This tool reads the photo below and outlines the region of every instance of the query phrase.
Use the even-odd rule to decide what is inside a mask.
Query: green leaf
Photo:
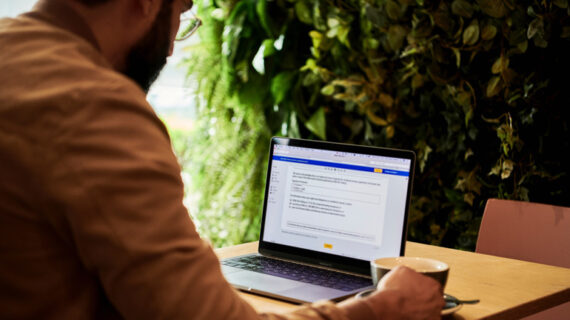
[[[528,6],[527,9],[527,15],[532,17],[536,17],[537,15],[533,7],[532,6]]]
[[[535,18],[529,25],[528,29],[527,30],[527,39],[531,39],[537,35],[544,34],[544,23],[542,19],[540,18]]]
[[[326,140],[326,119],[325,110],[323,106],[317,110],[305,124],[307,128],[321,139]]]
[[[520,94],[515,94],[517,95],[512,95],[507,101],[508,104],[511,105],[523,96]],[[531,117],[530,119],[532,119]],[[524,120],[523,121],[524,123]]]
[[[217,8],[213,10],[210,15],[214,20],[222,21],[226,18],[226,14],[223,9],[219,8]]]
[[[477,20],[473,20],[471,24],[464,30],[463,37],[463,43],[466,45],[470,46],[475,44],[479,39],[480,30],[479,27]]]
[[[528,41],[524,41],[522,42],[518,44],[517,43],[517,48],[523,53],[525,53],[528,47]]]
[[[282,102],[288,93],[291,86],[293,80],[296,74],[290,71],[285,71],[280,73],[272,79],[271,84],[270,90],[274,99],[276,105]]]
[[[313,19],[311,10],[306,2],[302,0],[295,2],[295,11],[296,15],[300,21],[306,24],[312,25],[313,23]]]
[[[320,78],[316,73],[312,72],[306,72],[302,82],[302,85],[306,87],[318,84],[320,83]]]
[[[490,176],[492,175],[496,175],[498,176],[500,174],[501,170],[501,165],[502,164],[498,163],[489,171],[488,175]]]
[[[452,48],[452,50],[455,56],[456,60],[456,66],[459,68],[461,64],[461,53],[459,49],[457,48]]]
[[[493,64],[491,70],[493,74],[498,74],[500,73],[502,69],[501,62],[501,58],[498,58]]]
[[[369,108],[366,113],[367,115],[369,120],[376,125],[381,126],[386,126],[389,124],[387,120],[383,118],[378,116]]]
[[[406,29],[400,25],[391,25],[388,31],[388,40],[390,48],[394,51],[398,51],[403,45],[405,38],[407,34],[408,33]]]
[[[501,173],[501,179],[506,179],[510,177],[512,172],[514,168],[514,162],[511,160],[507,160],[503,162]]]
[[[425,82],[425,81],[424,77],[421,75],[422,74],[416,73],[412,79],[411,85],[414,90],[418,89],[418,88],[422,87]]]
[[[427,143],[425,140],[421,140],[415,145],[415,149],[418,150],[418,161],[420,169],[420,172],[424,172],[424,170],[429,159],[429,156],[433,150]]]
[[[386,127],[385,130],[386,137],[389,139],[393,138],[395,134],[395,127],[392,125],[390,125]]]
[[[381,93],[378,98],[378,102],[383,106],[387,108],[392,108],[394,104],[395,100],[394,99],[391,95],[385,93]]]
[[[374,131],[372,127],[372,126],[369,121],[366,121],[365,124],[365,140],[371,141],[373,140],[375,136]]]
[[[243,2],[238,2],[235,6],[231,12],[229,17],[228,18],[228,23],[226,23],[230,25],[232,24],[236,24],[236,19],[238,24],[241,24],[239,20],[246,14],[247,14],[247,5],[245,1]]]
[[[346,26],[339,26],[338,28],[337,37],[340,42],[346,46],[350,48],[351,47],[350,44],[348,37],[348,36],[350,32],[350,27]]]
[[[452,12],[457,15],[470,19],[472,17],[474,10],[473,6],[468,2],[465,0],[454,0],[452,4]]]
[[[271,21],[267,13],[267,0],[257,0],[256,7],[256,11],[259,18],[259,20],[263,28],[266,32],[267,34],[270,38],[274,38],[274,35],[271,26],[270,21]]]
[[[489,24],[484,27],[481,34],[481,38],[484,40],[490,40],[494,38],[496,36],[497,32],[497,28],[493,25]]]
[[[313,10],[313,23],[317,30],[323,31],[327,30],[326,22],[323,16],[323,13],[321,9],[320,1],[314,1]]]
[[[320,32],[312,30],[312,31],[309,32],[309,35],[312,41],[313,47],[315,48],[319,48],[321,44],[323,36]]]
[[[317,73],[318,71],[318,67],[315,59],[309,58],[306,62],[304,66],[299,70],[304,71],[310,70],[314,73]]]
[[[508,8],[506,6],[504,2],[504,0],[477,0],[477,4],[478,3],[481,10],[488,15],[495,18],[501,18],[505,16],[508,12]]]
[[[379,47],[380,43],[377,39],[371,38],[367,38],[364,40],[365,48],[373,50],[375,50]]]
[[[494,63],[491,70],[493,74],[498,74],[508,69],[508,68],[510,61],[509,59],[503,56],[502,56],[498,58]]]
[[[338,31],[338,27],[334,27],[336,28],[332,28],[327,31],[326,36],[329,38],[335,38],[337,35]]]
[[[262,45],[264,50],[263,53],[263,58],[268,57],[272,55],[277,51],[275,48],[274,44],[274,40],[270,39],[265,39],[267,40],[264,40]]]
[[[386,12],[389,18],[393,20],[398,20],[400,16],[401,9],[399,5],[399,4],[394,1],[390,0],[388,0],[386,3]]]
[[[464,195],[464,201],[472,206],[473,204],[474,198],[475,200],[475,195],[472,193],[467,193],[465,194]]]
[[[327,85],[321,89],[321,93],[324,95],[329,96],[333,95],[335,91],[335,86],[331,84]]]
[[[317,31],[313,30],[309,32],[309,33],[312,43],[312,47],[310,48],[312,55],[318,59],[319,59],[322,51],[325,52],[329,50],[331,41],[330,41],[325,37],[323,37],[323,34]]]
[[[471,94],[467,92],[463,91],[459,93],[458,93],[455,99],[459,105],[466,107],[471,107]]]
[[[329,28],[335,28],[339,26],[340,24],[339,20],[336,18],[335,18],[332,17],[327,19],[327,24]]]
[[[492,97],[496,95],[500,92],[501,88],[500,84],[501,82],[501,78],[498,76],[494,76],[496,77],[491,78],[487,85],[486,94],[487,97]]]

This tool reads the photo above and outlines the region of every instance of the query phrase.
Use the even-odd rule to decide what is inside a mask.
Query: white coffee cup
[[[412,269],[419,273],[426,275],[438,281],[441,284],[442,290],[445,286],[447,281],[449,270],[449,266],[445,263],[434,259],[419,257],[388,257],[376,259],[370,262],[371,273],[374,285],[377,285],[381,278],[390,271],[397,266],[403,265]]]

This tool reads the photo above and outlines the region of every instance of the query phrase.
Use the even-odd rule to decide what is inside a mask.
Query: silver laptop
[[[271,141],[262,220],[258,253],[222,260],[222,270],[227,280],[237,289],[298,303],[311,302],[324,299],[337,301],[371,287],[369,261],[381,257],[404,255],[408,211],[411,195],[415,156],[412,151],[390,149],[307,140],[275,137]]]

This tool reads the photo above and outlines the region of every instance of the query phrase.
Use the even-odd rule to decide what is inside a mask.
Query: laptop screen
[[[309,250],[354,259],[367,261],[381,257],[401,255],[409,196],[413,174],[413,153],[403,152],[405,156],[381,151],[386,149],[323,143],[313,146],[309,143],[291,143],[289,138],[280,143],[278,138],[273,138],[278,143],[272,143],[271,148],[266,193],[262,238],[264,242]]]

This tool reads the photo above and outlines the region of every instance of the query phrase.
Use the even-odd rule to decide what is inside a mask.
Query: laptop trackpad
[[[237,288],[244,290],[250,290],[252,289],[265,292],[278,292],[286,290],[289,290],[304,286],[306,284],[295,281],[250,271],[241,270],[240,272],[226,273],[225,274],[227,281]]]

